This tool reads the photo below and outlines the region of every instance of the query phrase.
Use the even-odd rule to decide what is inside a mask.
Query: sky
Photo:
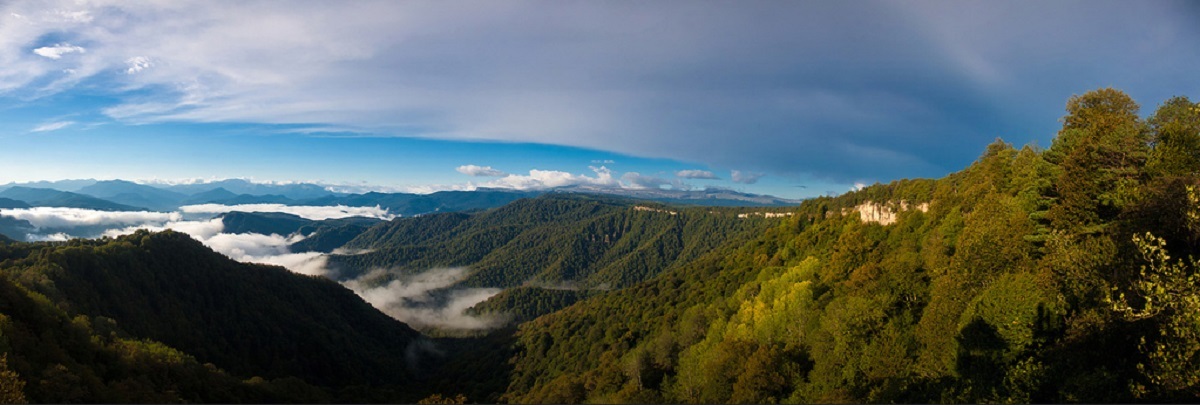
[[[1051,143],[1070,96],[1106,86],[1124,90],[1141,104],[1143,116],[1172,95],[1200,99],[1200,6],[1190,2],[1032,1],[665,1],[645,2],[559,1],[50,1],[0,1],[0,183],[85,178],[154,181],[241,178],[263,181],[307,181],[389,191],[430,191],[487,186],[533,188],[568,182],[602,183],[617,187],[727,188],[794,199],[845,192],[859,185],[916,177],[940,177],[968,166],[997,136],[1015,145]]]

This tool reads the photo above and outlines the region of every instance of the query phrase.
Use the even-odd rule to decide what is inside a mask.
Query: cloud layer
[[[348,281],[343,284],[363,297],[366,301],[390,316],[417,328],[440,328],[462,330],[492,329],[507,322],[507,318],[496,316],[472,316],[464,314],[465,310],[499,293],[501,289],[489,288],[472,288],[441,291],[468,276],[468,268],[429,269],[414,276],[401,277],[380,285],[375,280],[388,276],[387,270],[377,269],[353,280]],[[444,297],[434,296],[439,292],[445,293]]]
[[[341,205],[333,206],[292,206],[280,204],[246,204],[234,205],[212,204],[199,204],[180,207],[181,212],[191,214],[218,214],[236,211],[245,212],[278,212],[291,214],[312,220],[320,220],[342,218],[359,216],[377,218],[387,220],[393,219],[395,215],[389,214],[386,209],[378,207],[350,207]]]
[[[1187,2],[871,2],[867,5],[817,2],[468,2],[180,1],[138,4],[114,0],[7,1],[0,6],[0,92],[15,98],[38,97],[84,87],[117,101],[99,108],[110,117],[128,123],[158,122],[253,123],[334,127],[374,135],[557,144],[776,173],[808,173],[841,181],[937,175],[962,167],[997,135],[1014,141],[1049,140],[1068,96],[1108,85],[1131,90],[1144,104],[1199,91],[1193,67],[1200,66],[1200,10]]]

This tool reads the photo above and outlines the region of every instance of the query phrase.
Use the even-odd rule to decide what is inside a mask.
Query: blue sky
[[[996,136],[1016,144],[1050,145],[1069,96],[1106,86],[1124,90],[1141,103],[1144,115],[1175,94],[1200,97],[1200,6],[1186,2],[1032,2],[895,2],[659,1],[655,2],[489,1],[224,2],[220,1],[17,1],[0,3],[0,182],[78,178],[164,180],[237,177],[268,181],[307,181],[409,192],[482,186],[535,187],[564,183],[598,183],[619,187],[722,187],[793,198],[845,191],[857,184],[911,177],[938,177],[969,165]]]

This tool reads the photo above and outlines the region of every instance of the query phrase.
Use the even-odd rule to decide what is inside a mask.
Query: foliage
[[[1200,156],[1195,105],[1180,97],[1167,102],[1148,122],[1139,119],[1137,103],[1118,90],[1102,89],[1071,98],[1062,129],[1051,148],[1014,147],[998,140],[969,168],[938,180],[902,181],[871,186],[839,197],[807,200],[788,218],[744,244],[719,248],[639,284],[595,297],[520,326],[512,379],[505,398],[517,402],[571,401],[740,402],[942,402],[1195,401],[1200,373],[1200,295],[1195,262],[1168,260],[1166,248],[1194,255],[1200,247],[1200,220],[1191,220],[1199,182],[1192,156]],[[895,224],[862,223],[854,209],[872,203],[899,211]],[[903,201],[909,206],[928,202],[928,210],[899,210]],[[1168,233],[1169,237],[1145,236],[1147,231]]]

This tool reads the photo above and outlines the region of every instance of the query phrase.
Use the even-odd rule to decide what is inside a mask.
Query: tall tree
[[[1139,106],[1126,93],[1110,88],[1104,88],[1073,97],[1067,103],[1067,114],[1063,119],[1063,126],[1050,149],[1045,154],[1046,159],[1060,168],[1055,190],[1059,199],[1057,205],[1050,210],[1049,217],[1057,229],[1072,229],[1085,232],[1100,230],[1100,222],[1113,219],[1127,205],[1136,199],[1148,153],[1146,124],[1138,117]]]

